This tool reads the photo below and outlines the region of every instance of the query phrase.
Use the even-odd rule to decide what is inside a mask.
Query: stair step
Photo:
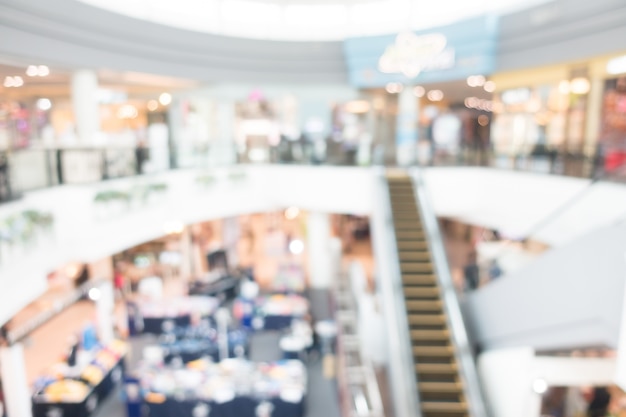
[[[440,294],[439,288],[435,286],[430,287],[404,287],[404,293],[406,298],[419,298],[438,297]]]
[[[404,274],[409,273],[434,273],[434,268],[431,262],[420,262],[422,263],[414,262],[401,262],[400,265],[401,272]]]
[[[405,285],[437,285],[437,279],[434,274],[425,274],[403,273],[402,276],[402,280]]]
[[[420,392],[454,392],[454,393],[458,392],[462,392],[463,388],[460,382],[445,383],[437,382],[423,382],[418,384]]]
[[[416,364],[415,369],[418,374],[445,374],[449,375],[457,373],[457,367],[455,363],[443,364],[429,364]]]
[[[427,242],[423,241],[399,241],[398,240],[397,245],[399,251],[410,250],[428,250],[429,248]]]
[[[447,357],[454,354],[452,346],[416,346],[412,348],[414,356],[439,357]]]
[[[450,336],[448,330],[411,330],[410,333],[411,339],[413,340],[434,341],[432,340],[440,341],[444,341],[449,340]]]
[[[397,220],[397,219],[393,221],[394,230],[399,231],[405,230],[416,231],[424,231],[421,221],[415,219],[403,220]]]
[[[421,402],[421,408],[424,413],[451,413],[466,412],[468,411],[466,402],[429,402]]]
[[[399,259],[401,262],[412,261],[430,261],[431,257],[429,252],[419,251],[399,251],[398,254]]]
[[[433,311],[438,312],[442,310],[442,303],[440,300],[426,301],[420,301],[406,300],[406,307],[408,311]]]

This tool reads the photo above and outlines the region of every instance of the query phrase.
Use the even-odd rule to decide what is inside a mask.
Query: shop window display
[[[626,162],[626,77],[606,81],[603,102],[602,125],[599,140],[599,154],[603,159],[604,169],[610,172],[615,170]]]

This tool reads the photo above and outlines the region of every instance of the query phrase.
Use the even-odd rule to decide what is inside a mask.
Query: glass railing
[[[232,142],[224,141],[214,144],[186,148],[182,147],[146,148],[112,146],[100,147],[71,147],[47,148],[39,147],[5,151],[0,150],[0,203],[17,198],[24,192],[63,184],[82,184],[163,171],[176,168],[211,168],[224,165],[241,164],[319,165],[332,166],[395,166],[395,147],[382,145],[352,146],[345,143],[330,141],[319,152],[319,146],[311,142],[286,142],[274,147],[240,149]],[[545,174],[562,175],[580,178],[597,178],[621,180],[620,176],[612,175],[622,159],[626,159],[626,153],[610,152],[602,156],[595,156],[593,152],[587,151],[579,153],[561,152],[537,147],[517,153],[501,154],[488,149],[464,148],[448,151],[421,151],[418,145],[415,149],[414,166],[477,166]]]

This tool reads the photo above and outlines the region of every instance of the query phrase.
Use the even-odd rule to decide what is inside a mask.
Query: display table
[[[200,296],[169,298],[155,301],[139,300],[127,303],[127,308],[129,319],[129,324],[130,334],[134,335],[142,333],[161,334],[177,327],[186,327],[192,324],[194,317],[199,319],[210,316],[216,311],[220,304],[218,299],[214,297]]]
[[[259,364],[237,359],[230,359],[216,364],[203,361],[190,363],[186,369],[149,369],[139,370],[141,385],[144,389],[144,398],[148,417],[256,417],[264,414],[283,417],[302,417],[304,413],[304,403],[306,387],[306,371],[301,361],[282,361],[270,364]]]
[[[209,357],[216,362],[220,360],[219,354],[218,333],[216,329],[210,327],[198,326],[186,328],[178,328],[163,337],[160,346],[163,350],[164,358],[165,363],[169,363],[176,358],[180,358],[184,364],[186,363],[200,359],[204,357]],[[228,357],[247,356],[249,350],[247,334],[240,330],[230,330],[228,333]]]
[[[161,404],[151,403],[147,403],[147,417],[254,417],[258,417],[257,408],[264,407],[269,403],[272,417],[300,417],[304,416],[305,412],[304,400],[294,403],[286,402],[278,398],[273,398],[265,401],[251,397],[237,397],[231,401],[220,404],[215,402],[198,400],[196,401],[185,401],[167,400]]]
[[[125,344],[117,341],[114,346],[110,346],[95,353],[88,365],[70,368],[62,364],[54,365],[51,374],[60,375],[61,378],[55,377],[41,378],[46,381],[35,390],[32,401],[33,417],[89,417],[102,401],[108,397],[123,380],[124,368],[124,356],[126,352]],[[70,378],[70,374],[75,376]]]
[[[235,298],[241,279],[238,277],[227,276],[219,279],[214,282],[192,282],[189,286],[189,294],[194,295],[213,296],[225,300],[230,300]]]
[[[275,294],[270,296],[262,296],[258,297],[253,301],[243,299],[239,299],[234,303],[233,314],[241,322],[244,327],[250,327],[259,330],[281,330],[290,327],[294,319],[302,318],[309,312],[309,304],[307,299],[301,296],[293,294],[287,295],[279,294]]]

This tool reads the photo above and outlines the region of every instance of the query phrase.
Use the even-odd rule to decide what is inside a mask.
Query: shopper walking
[[[593,398],[590,403],[588,408],[587,415],[589,417],[605,417],[608,413],[608,407],[610,402],[611,396],[609,392],[606,387],[598,387],[594,389]]]
[[[465,287],[467,291],[472,291],[478,288],[479,284],[479,268],[477,264],[476,255],[475,253],[471,253],[468,258],[468,262],[464,269]]]

